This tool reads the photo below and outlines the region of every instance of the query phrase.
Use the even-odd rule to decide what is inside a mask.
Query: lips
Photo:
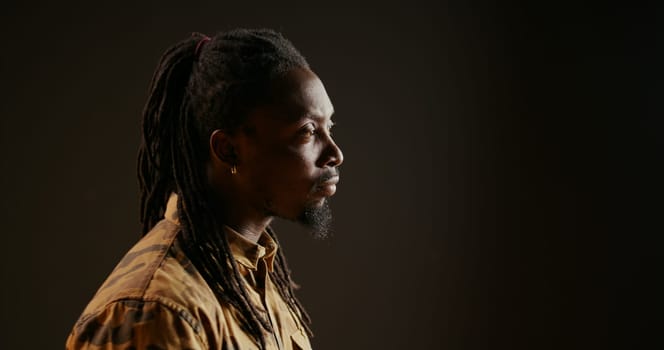
[[[333,195],[336,191],[336,185],[339,181],[339,176],[335,176],[319,184],[316,188],[316,192],[322,195],[322,196],[329,197]]]

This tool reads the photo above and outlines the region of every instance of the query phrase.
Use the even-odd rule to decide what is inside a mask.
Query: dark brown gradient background
[[[610,343],[622,349],[640,349],[662,329],[662,309],[655,307],[661,279],[663,191],[662,25],[662,12],[653,6],[583,5],[578,2],[533,5],[469,1],[392,4],[388,2],[333,2],[268,3],[212,1],[77,4],[53,2],[2,5],[0,136],[2,252],[0,349],[59,349],[81,311],[118,260],[139,237],[135,164],[141,112],[152,71],[165,48],[195,31],[210,33],[235,27],[271,27],[282,31],[305,55],[324,82],[337,110],[335,135],[346,156],[339,190],[333,202],[336,233],[332,239],[316,242],[296,225],[280,222],[276,225],[297,281],[303,286],[299,294],[314,319],[315,349],[605,349]]]

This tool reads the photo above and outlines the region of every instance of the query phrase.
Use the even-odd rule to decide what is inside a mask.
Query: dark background
[[[69,330],[102,281],[139,235],[135,167],[140,117],[152,71],[165,48],[196,31],[210,34],[235,27],[271,27],[282,31],[302,51],[326,85],[336,109],[336,139],[346,155],[342,178],[334,203],[336,234],[328,241],[315,241],[295,225],[278,221],[276,225],[297,281],[303,286],[299,294],[314,320],[315,349],[601,349],[613,345],[623,349],[642,349],[662,328],[662,312],[655,302],[661,293],[663,145],[662,13],[656,6],[577,2],[548,4],[467,1],[418,3],[306,2],[297,3],[209,2],[45,3],[3,4],[0,26],[3,34],[0,70],[0,219],[2,223],[0,349],[62,348]]]

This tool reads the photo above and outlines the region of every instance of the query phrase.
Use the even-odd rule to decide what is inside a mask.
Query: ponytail
[[[173,154],[175,142],[175,132],[176,126],[182,118],[182,114],[186,112],[188,101],[186,90],[191,74],[195,58],[196,45],[201,42],[202,36],[194,34],[189,38],[175,45],[163,54],[153,76],[149,90],[149,97],[143,111],[142,140],[138,157],[138,174],[140,190],[140,220],[143,236],[163,217],[168,196],[176,190],[173,170]]]

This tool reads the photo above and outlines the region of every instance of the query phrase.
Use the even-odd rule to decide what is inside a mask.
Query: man
[[[327,201],[335,192],[343,156],[331,136],[333,107],[321,82],[292,44],[279,34],[269,30],[234,30],[211,37],[196,34],[168,49],[162,57],[153,78],[143,118],[143,140],[139,154],[138,168],[141,191],[141,214],[144,236],[123,258],[88,305],[67,340],[67,349],[310,349],[309,318],[294,294],[294,287],[285,258],[269,225],[274,217],[296,220],[310,226],[317,235],[326,235],[330,217]]]

